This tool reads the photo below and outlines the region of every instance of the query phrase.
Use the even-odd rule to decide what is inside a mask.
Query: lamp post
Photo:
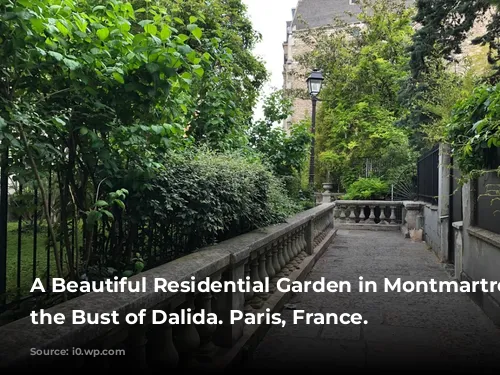
[[[321,71],[315,68],[307,79],[308,90],[311,97],[312,103],[312,117],[311,128],[312,138],[311,143],[310,162],[309,179],[309,183],[311,190],[314,186],[315,168],[315,134],[316,112],[316,107],[318,99],[317,97],[320,92],[322,87],[322,83],[324,79]]]

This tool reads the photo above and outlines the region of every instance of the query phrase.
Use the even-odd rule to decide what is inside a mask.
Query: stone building
[[[286,23],[286,39],[283,44],[284,58],[283,81],[284,81],[283,90],[295,93],[303,91],[305,95],[307,89],[305,80],[309,72],[305,71],[294,58],[313,49],[312,45],[308,45],[300,38],[300,34],[305,32],[310,29],[321,28],[330,28],[336,18],[348,23],[355,23],[359,21],[356,16],[361,11],[357,4],[357,0],[299,0],[296,8],[292,9],[292,20]],[[285,130],[289,129],[291,125],[305,119],[310,118],[311,106],[311,101],[308,99],[294,99],[294,114],[285,120],[283,125]],[[310,71],[314,68],[310,66]]]

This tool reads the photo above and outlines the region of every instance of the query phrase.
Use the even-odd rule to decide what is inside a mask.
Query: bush
[[[388,183],[378,178],[360,178],[355,182],[351,184],[347,190],[347,194],[342,198],[348,200],[369,200],[378,199],[387,195],[389,188]]]
[[[283,221],[300,210],[300,206],[296,205],[288,196],[282,181],[273,175],[260,161],[233,154],[219,154],[208,152],[196,152],[176,154],[169,158],[168,166],[157,175],[142,183],[137,184],[137,178],[133,179],[136,186],[141,186],[140,190],[132,192],[127,203],[129,215],[148,223],[153,223],[160,232],[164,231],[166,240],[172,243],[172,247],[184,252],[192,250],[239,235],[258,228],[278,223]]]

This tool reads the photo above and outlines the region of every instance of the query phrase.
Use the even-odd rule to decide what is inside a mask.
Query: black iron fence
[[[49,222],[45,216],[44,203],[34,177],[21,184],[10,166],[8,155],[2,154],[0,158],[0,316],[5,310],[15,311],[16,317],[25,316],[35,305],[47,307],[59,302],[63,296],[38,291],[30,293],[34,282],[38,277],[42,282],[45,290],[49,291],[53,277],[94,280],[104,279],[116,276],[129,276],[144,269],[148,269],[178,258],[206,245],[207,237],[194,231],[192,223],[180,221],[175,212],[170,216],[153,211],[139,214],[143,202],[126,200],[127,210],[123,211],[117,207],[111,208],[113,219],[101,214],[89,227],[88,216],[84,221],[83,216],[72,202],[71,191],[62,174],[51,170],[40,170],[40,176],[48,205]],[[54,237],[49,229],[50,221],[53,227]],[[230,235],[225,232],[218,240]]]
[[[438,204],[439,196],[439,146],[437,145],[432,150],[427,153],[418,161],[417,168],[417,184],[418,198],[423,201],[436,205]]]

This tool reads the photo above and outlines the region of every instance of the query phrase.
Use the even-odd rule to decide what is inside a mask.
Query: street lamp
[[[308,90],[311,97],[312,103],[312,116],[311,131],[312,135],[311,146],[310,161],[309,182],[310,188],[314,188],[315,162],[315,133],[316,111],[316,106],[318,99],[317,97],[321,91],[322,83],[324,79],[321,71],[315,68],[307,79]]]

